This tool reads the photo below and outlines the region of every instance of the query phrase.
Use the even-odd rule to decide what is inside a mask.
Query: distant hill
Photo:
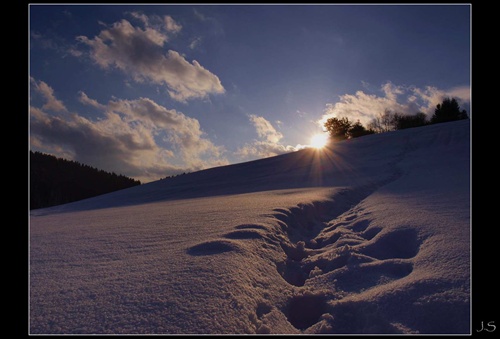
[[[115,173],[111,173],[86,165],[39,152],[30,151],[30,210],[58,205],[88,198],[138,185],[142,182]]]

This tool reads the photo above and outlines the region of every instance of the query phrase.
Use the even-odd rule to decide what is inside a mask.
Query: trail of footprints
[[[369,228],[371,219],[364,219],[351,224],[344,222],[331,225],[313,239],[303,239],[294,245],[286,243],[281,245],[288,257],[278,266],[278,270],[285,280],[291,284],[300,287],[305,285],[309,279],[316,279],[320,276],[327,274],[330,280],[336,280],[336,288],[348,292],[359,292],[370,287],[368,281],[372,282],[371,286],[378,284],[383,277],[387,280],[401,278],[411,273],[412,265],[410,259],[416,255],[420,246],[417,233],[412,229],[400,229],[376,236],[383,230],[378,227]],[[358,286],[353,285],[354,280],[360,280]]]
[[[416,231],[410,228],[404,228],[383,232],[382,227],[370,226],[372,222],[368,214],[364,214],[359,204],[368,194],[358,194],[354,201],[350,195],[352,207],[337,215],[321,215],[316,219],[314,227],[297,222],[301,218],[292,212],[287,213],[287,218],[283,218],[283,210],[276,210],[277,218],[288,225],[287,233],[289,241],[281,244],[287,259],[277,264],[278,271],[289,284],[299,287],[308,286],[308,281],[317,280],[313,283],[334,287],[333,295],[328,296],[319,294],[298,294],[290,300],[287,312],[288,321],[299,330],[305,330],[318,322],[323,314],[328,312],[327,300],[339,299],[354,293],[360,293],[373,287],[386,284],[409,275],[413,269],[412,258],[418,254],[421,242]]]
[[[188,249],[188,253],[195,256],[220,254],[231,251],[242,251],[240,245],[233,240],[258,239],[282,249],[285,259],[275,263],[278,272],[286,282],[298,289],[307,288],[307,293],[298,293],[290,298],[286,308],[283,312],[294,327],[302,331],[319,322],[324,313],[328,313],[328,300],[337,299],[403,278],[412,272],[413,266],[411,259],[417,255],[422,241],[414,229],[404,228],[383,232],[382,227],[370,226],[372,222],[368,214],[364,214],[360,202],[374,191],[374,186],[356,190],[345,190],[336,195],[332,201],[300,206],[290,209],[276,209],[269,217],[274,218],[278,227],[273,232],[265,226],[252,224],[236,226],[234,231],[225,234],[223,239],[201,243]],[[308,283],[313,282],[335,287],[330,295],[318,294],[311,294]],[[260,303],[255,313],[259,319],[271,310],[271,306]]]

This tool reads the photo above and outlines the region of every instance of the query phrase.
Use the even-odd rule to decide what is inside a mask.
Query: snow
[[[339,142],[321,151],[309,149],[256,161],[211,169],[155,182],[65,205],[32,211],[30,218],[30,334],[78,333],[97,334],[193,334],[406,333],[470,333],[470,120],[465,120],[375,135]]]

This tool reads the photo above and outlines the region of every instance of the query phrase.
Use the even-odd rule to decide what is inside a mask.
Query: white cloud
[[[138,12],[131,12],[130,15],[134,18],[139,20],[146,26],[150,25],[149,24],[149,18],[145,14]]]
[[[362,91],[357,91],[354,95],[348,94],[340,96],[339,101],[335,103],[330,103],[326,105],[325,113],[318,122],[322,126],[327,119],[331,117],[346,117],[353,121],[359,120],[365,126],[375,117],[383,113],[387,110],[403,114],[414,114],[418,112],[423,112],[429,116],[432,115],[437,104],[441,102],[446,97],[455,97],[462,104],[467,105],[470,101],[470,88],[466,86],[454,88],[449,90],[441,90],[435,87],[428,86],[423,89],[412,86],[400,86],[387,82],[381,86],[380,90],[383,95],[368,94]]]
[[[262,138],[271,143],[278,143],[284,136],[274,128],[270,122],[263,117],[261,117],[254,115],[249,116],[251,122],[253,123],[256,129],[258,136]]]
[[[153,18],[134,12],[132,16],[142,22],[145,28],[135,27],[128,21],[124,19],[103,30],[92,39],[85,36],[78,36],[77,40],[90,47],[90,56],[102,69],[116,68],[131,76],[137,82],[149,81],[153,83],[165,85],[171,97],[176,100],[183,102],[197,98],[204,98],[211,94],[223,94],[225,90],[217,76],[206,69],[195,60],[189,62],[176,51],[170,50],[165,54],[163,48],[171,34],[181,31],[181,26],[170,17],[164,17],[162,26],[153,23]]]
[[[401,86],[397,86],[391,83],[392,82],[388,82],[385,84],[381,86],[382,90],[385,94],[386,98],[387,98],[392,101],[397,101],[397,96],[404,93],[403,89]]]
[[[137,19],[143,23],[146,29],[152,29],[159,32],[164,31],[170,33],[175,34],[181,31],[182,27],[180,24],[175,21],[172,17],[168,15],[161,17],[157,15],[152,15],[148,16],[142,13],[138,12],[131,12],[130,14],[133,18]]]
[[[298,150],[294,147],[289,145],[286,146],[279,143],[279,142],[283,137],[282,133],[278,132],[268,120],[262,117],[250,114],[249,119],[255,127],[258,137],[262,140],[255,140],[251,143],[247,143],[236,151],[236,155],[244,159],[250,159],[270,157]]]
[[[147,98],[140,98],[136,100],[124,100],[110,101],[108,105],[108,110],[124,115],[124,119],[130,123],[139,121],[149,129],[158,132],[162,131],[167,133],[167,140],[174,145],[188,166],[198,168],[209,167],[213,163],[219,164],[223,151],[221,147],[216,146],[209,140],[205,137],[198,120],[187,116],[175,110],[170,110],[156,103],[152,100]]]
[[[202,38],[200,37],[196,37],[198,38],[193,39],[190,44],[189,46],[190,50],[191,48],[192,50],[197,48],[200,44],[202,40]]]
[[[466,86],[459,86],[461,87],[456,87],[451,89],[447,91],[446,95],[449,96],[454,97],[464,102],[470,102],[470,98],[471,92],[470,87]]]
[[[56,112],[67,111],[67,109],[63,103],[54,96],[54,90],[48,85],[42,81],[37,81],[32,77],[30,77],[30,82],[35,90],[37,92],[42,95],[46,102],[43,106],[42,109],[54,111]]]
[[[241,148],[237,150],[236,155],[242,158],[247,159],[263,158],[270,157],[286,153],[292,152],[298,149],[292,146],[286,146],[266,141],[254,141],[253,143],[247,144]]]
[[[78,99],[82,104],[86,105],[91,106],[97,109],[103,110],[107,107],[106,106],[99,103],[94,99],[89,98],[85,92],[81,91],[80,90]]]
[[[165,26],[167,31],[169,32],[178,33],[182,28],[182,26],[180,24],[176,23],[174,19],[173,18],[169,16],[165,16],[164,19]]]
[[[67,53],[68,53],[73,56],[76,57],[81,57],[83,54],[83,52],[79,50],[74,47],[70,47],[67,49]]]

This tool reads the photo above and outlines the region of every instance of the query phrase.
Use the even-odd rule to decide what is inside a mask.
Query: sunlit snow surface
[[[151,183],[75,203],[32,211],[30,218],[30,333],[154,334],[243,333],[470,333],[470,120],[368,136],[337,143],[323,151],[309,149],[263,160],[217,168]]]

